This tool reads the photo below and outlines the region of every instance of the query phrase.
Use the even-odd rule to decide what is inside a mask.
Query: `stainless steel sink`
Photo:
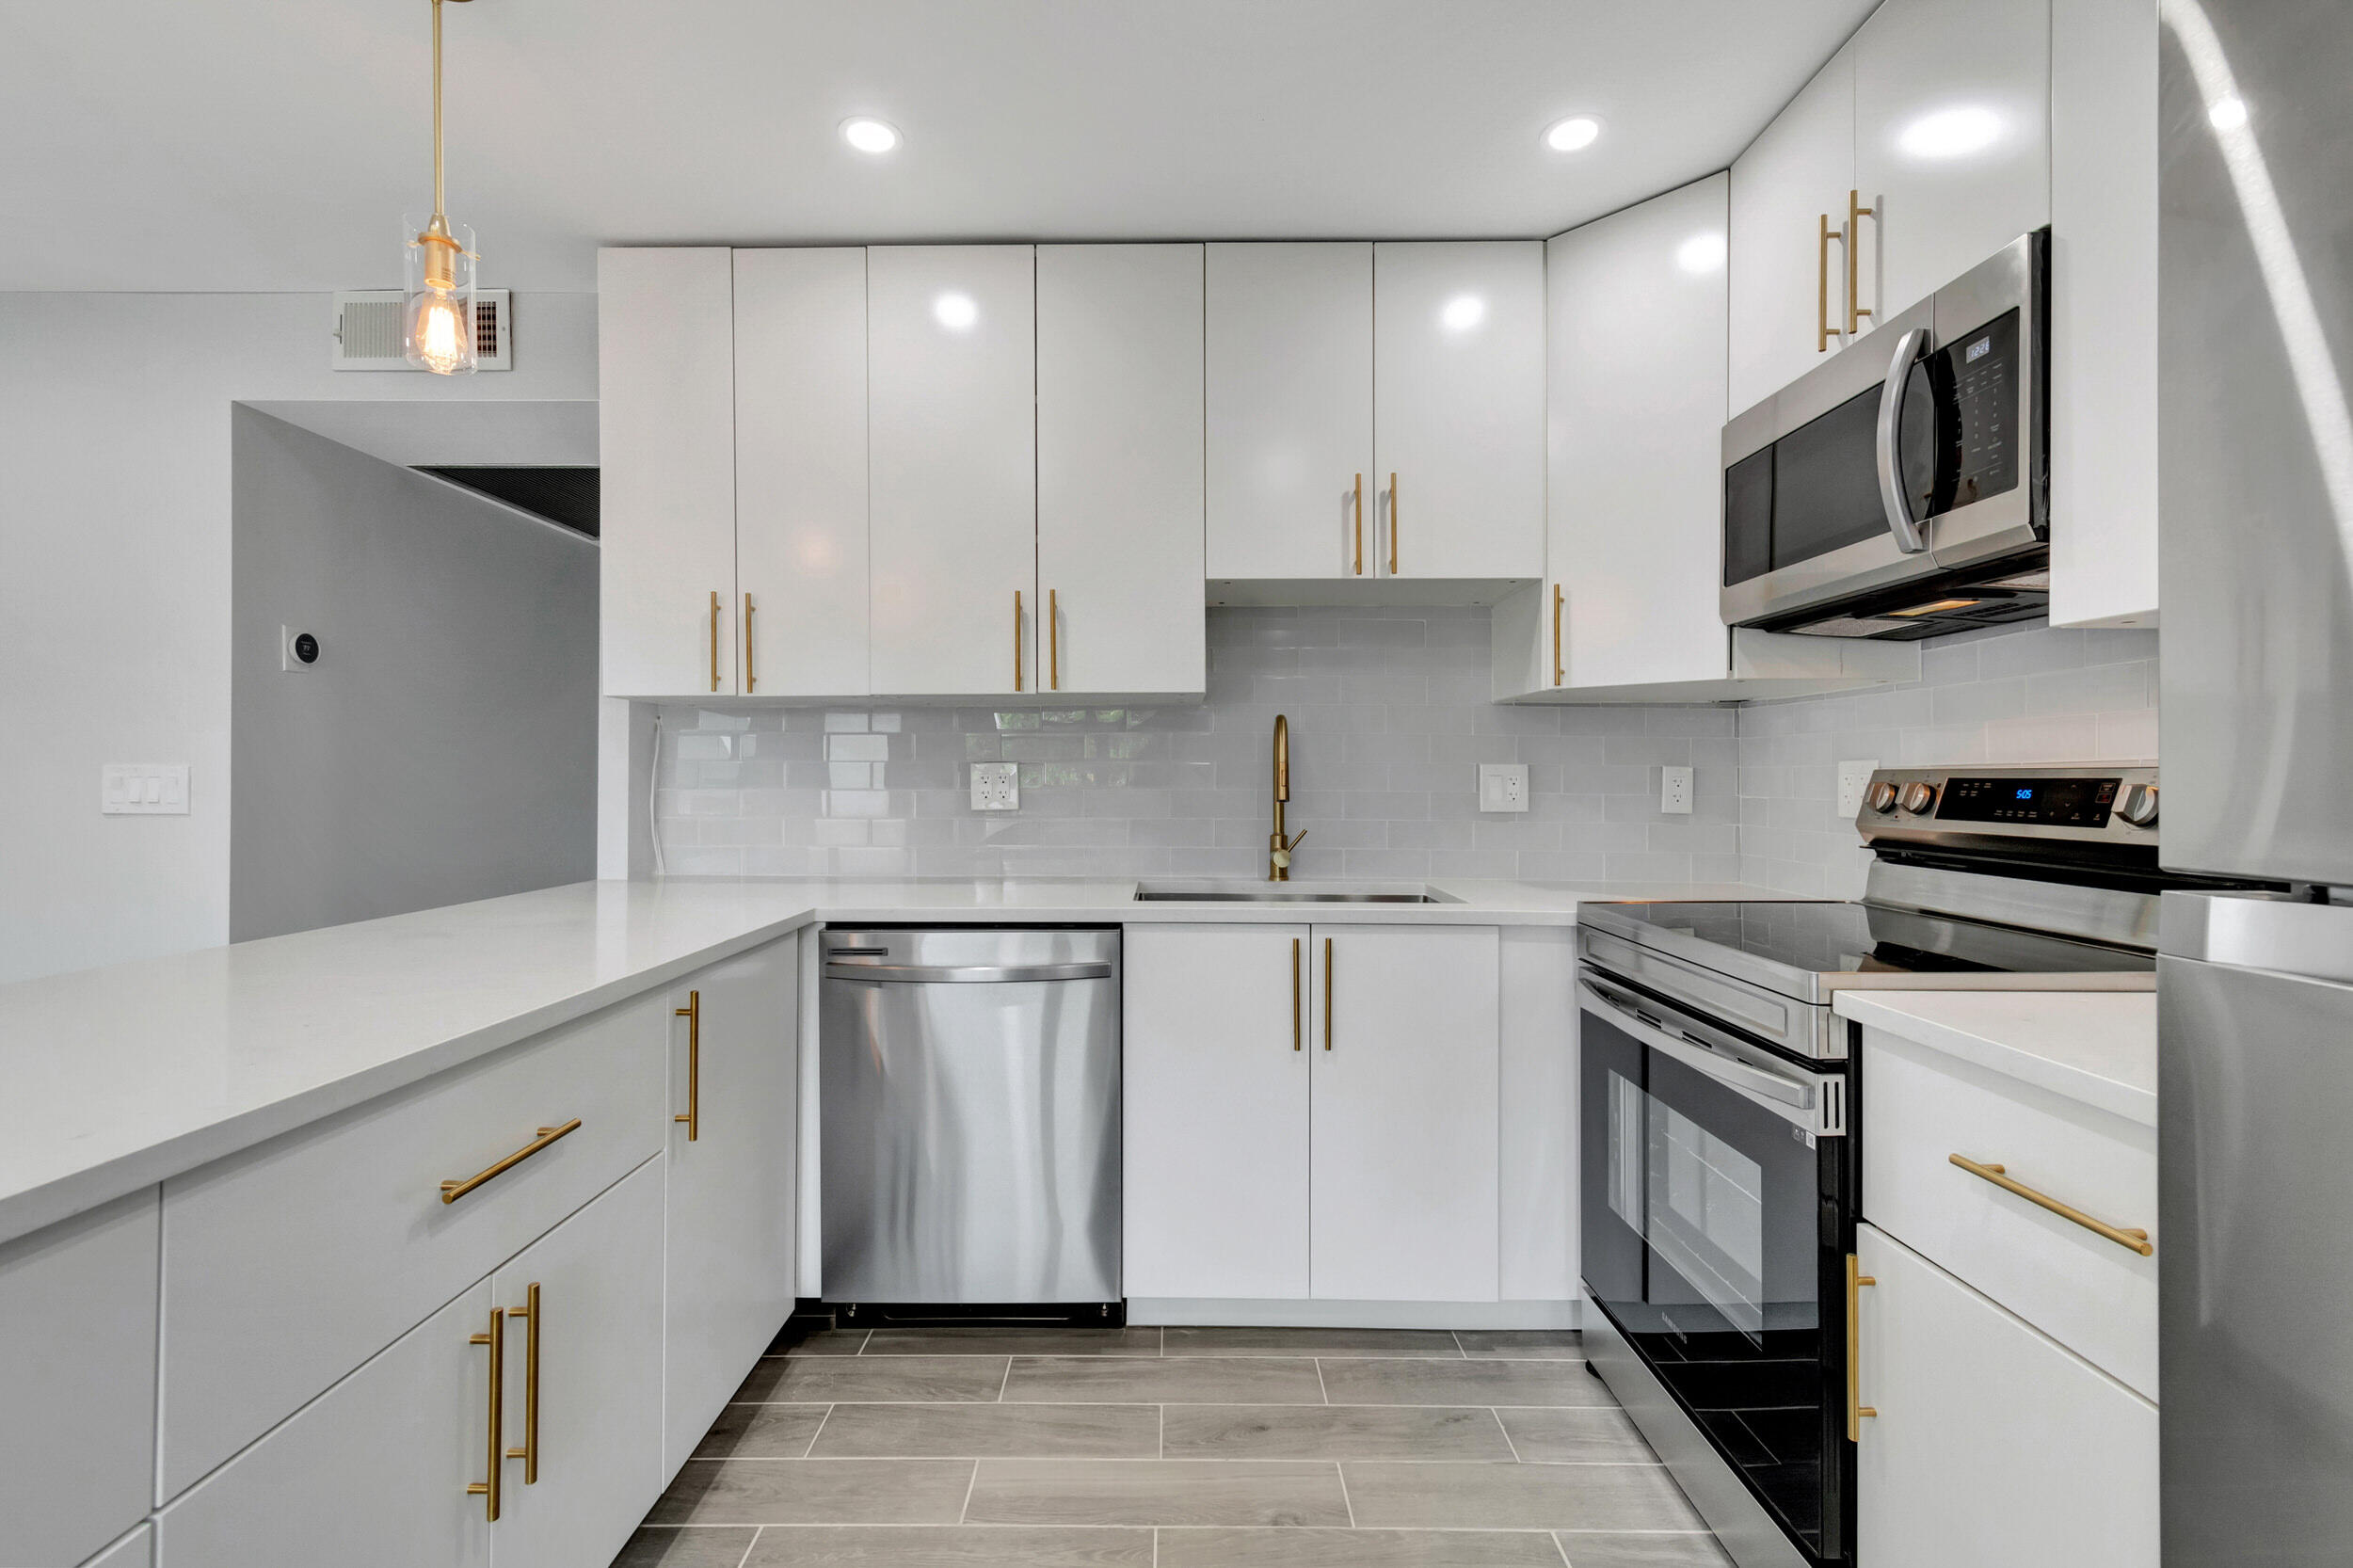
[[[1280,884],[1236,886],[1198,886],[1141,884],[1134,897],[1140,902],[1233,903],[1281,904],[1436,904],[1451,902],[1421,889],[1290,887]]]

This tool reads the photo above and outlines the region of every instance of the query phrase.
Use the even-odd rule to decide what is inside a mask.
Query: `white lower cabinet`
[[[662,1337],[664,1371],[664,1476],[675,1474],[792,1309],[797,1140],[798,938],[790,936],[713,967],[674,990],[670,1084],[673,1119],[668,1142],[664,1303]]]
[[[2158,1408],[1867,1223],[1858,1227],[1859,1268],[1873,1283],[1858,1291],[1859,1400],[1877,1413],[1859,1422],[1857,1560],[1873,1568],[2153,1568],[2158,1562]]]

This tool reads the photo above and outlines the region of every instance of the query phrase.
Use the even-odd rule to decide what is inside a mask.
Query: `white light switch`
[[[1007,761],[988,762],[970,763],[970,804],[973,810],[1016,810],[1019,805],[1018,764]]]
[[[1693,809],[1693,770],[1690,766],[1663,765],[1660,770],[1660,812],[1668,814],[1690,814]]]
[[[1860,813],[1868,785],[1879,765],[1876,760],[1845,760],[1838,764],[1837,790],[1837,815],[1843,819],[1852,819]]]
[[[1479,809],[1482,812],[1529,812],[1529,766],[1523,763],[1481,763],[1479,767]]]
[[[189,765],[108,763],[102,766],[102,814],[189,814]]]

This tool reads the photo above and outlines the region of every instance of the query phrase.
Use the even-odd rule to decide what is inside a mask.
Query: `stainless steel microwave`
[[[2028,233],[1726,424],[1722,439],[1722,618],[1729,625],[1818,635],[1909,640],[2042,616],[2048,609],[2048,230]]]

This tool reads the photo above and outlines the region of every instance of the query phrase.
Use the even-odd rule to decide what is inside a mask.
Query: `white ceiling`
[[[1870,0],[478,0],[446,8],[450,212],[478,230],[484,287],[590,290],[597,243],[781,243],[1056,238],[1533,236],[1551,233],[1725,166],[1872,8]],[[7,0],[0,60],[0,289],[270,290],[396,285],[402,211],[429,208],[427,0]],[[848,152],[835,129],[851,113],[891,120],[906,145],[881,161]],[[1605,136],[1585,153],[1555,155],[1538,143],[1544,126],[1573,111],[1600,115]]]

